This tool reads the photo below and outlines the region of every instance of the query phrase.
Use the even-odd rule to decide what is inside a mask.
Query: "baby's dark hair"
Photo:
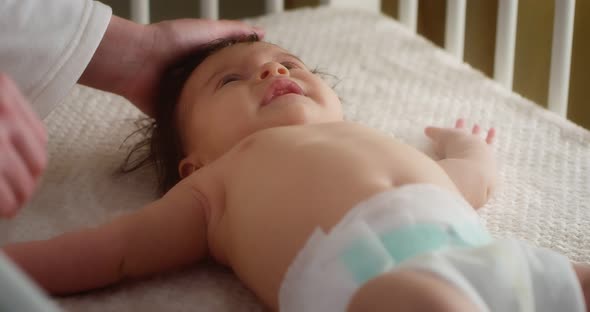
[[[157,94],[153,118],[143,118],[136,123],[140,129],[133,132],[126,140],[136,135],[142,135],[141,140],[132,146],[130,151],[120,169],[120,173],[128,173],[146,166],[155,166],[158,182],[158,191],[163,194],[173,187],[181,178],[178,172],[178,165],[184,156],[179,131],[175,117],[178,103],[184,86],[191,74],[204,60],[213,54],[225,48],[240,43],[261,41],[255,33],[250,35],[216,40],[209,43],[195,52],[183,57],[167,69],[162,76]]]

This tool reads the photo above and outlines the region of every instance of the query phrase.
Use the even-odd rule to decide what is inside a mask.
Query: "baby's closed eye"
[[[281,62],[281,66],[282,65],[289,70],[293,69],[297,69],[301,68],[297,63],[288,61],[284,61],[286,62]]]
[[[219,87],[222,87],[229,83],[237,81],[242,79],[242,77],[240,75],[236,74],[227,74],[229,75],[225,75],[221,80],[219,84]]]

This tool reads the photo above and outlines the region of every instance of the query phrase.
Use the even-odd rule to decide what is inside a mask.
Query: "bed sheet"
[[[343,100],[346,117],[393,135],[431,154],[429,142],[422,133],[426,125],[452,125],[456,117],[466,117],[487,127],[494,126],[498,131],[496,149],[500,165],[500,184],[493,198],[480,212],[494,236],[522,238],[540,246],[552,248],[578,261],[590,262],[590,132],[505,89],[468,65],[458,61],[426,40],[410,32],[389,17],[352,10],[328,8],[305,8],[248,20],[267,29],[267,40],[279,44],[299,56],[309,65],[338,77],[336,89]],[[17,219],[0,222],[0,243],[45,238],[77,227],[94,225],[126,211],[136,209],[155,198],[155,177],[149,169],[122,176],[113,174],[124,159],[131,142],[121,145],[126,136],[134,130],[133,120],[142,115],[121,97],[77,85],[66,100],[46,120],[49,136],[49,165],[37,194]],[[210,264],[71,297],[56,300],[68,311],[263,311],[262,307],[250,292],[226,269]]]

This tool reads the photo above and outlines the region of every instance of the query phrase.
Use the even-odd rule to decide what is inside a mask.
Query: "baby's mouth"
[[[266,91],[262,100],[261,106],[263,107],[269,104],[273,100],[278,97],[288,94],[292,94],[305,95],[301,87],[296,83],[286,78],[280,78],[273,81],[268,87]]]

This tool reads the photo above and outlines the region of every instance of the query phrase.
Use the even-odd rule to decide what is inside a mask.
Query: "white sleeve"
[[[0,71],[10,76],[28,98],[41,118],[45,118],[62,99],[66,96],[77,81],[90,61],[104,34],[111,18],[111,8],[99,2],[88,0],[0,0]]]

